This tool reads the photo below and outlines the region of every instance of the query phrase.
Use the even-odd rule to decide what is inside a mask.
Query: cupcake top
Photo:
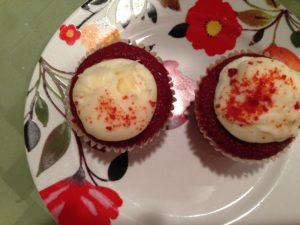
[[[152,118],[156,108],[157,94],[157,88],[155,80],[150,71],[142,64],[137,61],[123,58],[117,58],[103,61],[88,68],[80,74],[74,86],[72,94],[75,107],[79,118],[86,132],[98,139],[105,141],[115,142],[129,139],[138,135],[147,127]]]
[[[297,135],[298,129],[300,125],[300,74],[292,70],[284,64],[276,60],[264,57],[252,57],[246,56],[237,59],[231,62],[224,67],[220,73],[214,100],[214,108],[218,119],[225,128],[234,136],[241,140],[252,143],[261,143],[280,142]]]

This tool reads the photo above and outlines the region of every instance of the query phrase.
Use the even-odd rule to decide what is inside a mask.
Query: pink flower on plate
[[[163,63],[168,72],[171,77],[173,85],[173,88],[175,92],[175,96],[176,100],[174,104],[174,108],[172,111],[173,115],[169,121],[168,125],[168,129],[174,129],[180,126],[186,122],[187,121],[186,110],[193,100],[194,101],[195,96],[196,82],[190,78],[184,75],[178,70],[178,66],[179,66],[178,62],[170,60],[168,60]]]
[[[118,209],[122,204],[122,200],[116,192],[108,188],[99,186],[94,186],[84,178],[84,172],[81,168],[75,175],[71,177],[58,182],[45,189],[40,192],[40,195],[47,206],[49,210],[60,225],[109,225],[111,224],[110,220],[118,218]]]
[[[61,25],[60,27],[60,31],[59,36],[61,40],[65,41],[68,45],[72,45],[80,38],[81,34],[81,33],[74,25],[70,24],[71,25]]]

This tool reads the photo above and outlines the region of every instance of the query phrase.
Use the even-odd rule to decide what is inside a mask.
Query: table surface
[[[35,65],[48,41],[60,24],[78,7],[83,4],[84,0],[0,0],[0,79],[0,122],[1,126],[0,133],[0,215],[0,225],[50,225],[55,224],[51,217],[42,204],[35,189],[27,164],[24,148],[23,139],[23,113],[27,89]],[[300,0],[281,0],[280,2],[290,9],[300,18]],[[298,193],[286,193],[285,199],[297,199],[294,195]],[[283,206],[278,206],[276,213],[282,213]],[[291,186],[293,182],[300,182],[300,179],[291,181],[287,181]],[[252,216],[271,216],[257,213]],[[273,204],[271,199],[266,204]]]

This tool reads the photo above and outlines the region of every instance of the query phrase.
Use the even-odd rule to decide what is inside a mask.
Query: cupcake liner
[[[282,155],[286,154],[288,150],[293,142],[293,140],[283,149],[278,152],[272,156],[261,159],[254,159],[240,158],[239,156],[231,154],[220,147],[207,133],[206,129],[199,122],[202,115],[198,109],[198,101],[196,101],[199,95],[200,91],[200,85],[202,82],[204,77],[208,76],[208,71],[212,70],[214,68],[225,60],[230,58],[236,56],[243,54],[256,54],[268,57],[271,57],[267,55],[259,52],[259,53],[250,50],[246,50],[238,51],[237,50],[230,53],[226,56],[223,56],[218,59],[207,68],[207,72],[205,76],[200,77],[197,81],[197,87],[195,91],[195,101],[194,112],[195,114],[198,127],[203,136],[216,151],[220,153],[226,157],[238,162],[253,164],[261,164],[269,162],[270,160],[273,161],[275,160]]]
[[[89,137],[87,133],[80,128],[77,123],[73,122],[74,117],[72,113],[70,102],[70,95],[71,81],[68,87],[65,96],[64,102],[66,113],[67,120],[70,126],[80,138],[85,146],[86,147],[93,150],[104,151],[108,152],[113,151],[117,153],[122,153],[126,151],[131,151],[135,149],[140,149],[151,142],[155,138],[159,136],[163,132],[166,130],[168,121],[172,116],[172,111],[174,107],[174,102],[177,100],[174,96],[173,84],[171,78],[168,73],[168,84],[170,88],[172,96],[172,99],[170,112],[163,126],[161,126],[159,130],[152,134],[152,136],[146,137],[145,140],[137,144],[133,144],[126,147],[114,146],[106,145],[98,142]],[[150,51],[150,48],[146,47],[141,44],[137,44],[134,42],[127,40],[119,40],[100,48],[106,47],[112,44],[120,42],[141,48],[148,52],[158,60],[158,62],[162,64],[162,59],[154,52]],[[89,53],[86,57],[82,58],[78,65],[81,65],[88,55],[89,56],[100,49],[94,49],[94,51]],[[145,131],[143,131],[139,134],[141,134]]]

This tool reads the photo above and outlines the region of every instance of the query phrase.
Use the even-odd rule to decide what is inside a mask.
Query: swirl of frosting
[[[220,123],[234,136],[241,140],[252,143],[261,143],[280,142],[297,135],[298,129],[300,125],[300,74],[294,71],[279,61],[264,57],[242,57],[233,61],[225,66],[220,73],[219,79],[215,94],[214,105],[215,112]]]
[[[156,108],[157,92],[157,88],[155,80],[150,71],[143,65],[136,61],[127,59],[119,58],[104,61],[94,65],[86,70],[80,75],[74,87],[72,95],[77,113],[87,133],[103,141],[120,141],[129,139],[141,133],[148,125],[151,120]]]

